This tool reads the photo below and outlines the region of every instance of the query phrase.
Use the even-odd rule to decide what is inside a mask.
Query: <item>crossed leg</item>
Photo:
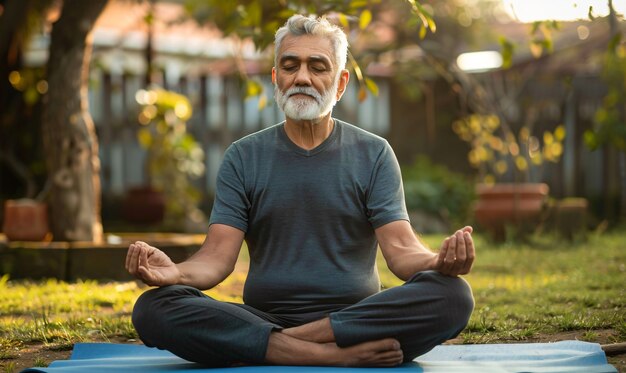
[[[392,366],[411,360],[460,332],[466,324],[473,307],[473,301],[469,287],[463,280],[432,273],[419,273],[404,285],[383,291],[319,320],[291,328],[285,328],[272,316],[243,305],[236,305],[213,300],[198,290],[183,286],[173,286],[149,290],[139,298],[133,312],[133,323],[145,345],[166,349],[183,358],[211,366],[227,366],[237,362],[252,364],[360,366]]]
[[[367,342],[343,348],[334,343],[334,337],[329,318],[319,320],[296,327],[270,333],[266,355],[266,362],[273,364],[286,365],[319,365],[342,366],[377,366],[382,367],[399,365],[403,360],[403,353],[397,340],[390,338]]]
[[[466,282],[459,278],[448,277],[435,272],[422,272],[416,274],[403,285],[373,295],[353,305],[330,314],[330,316],[313,322],[271,333],[265,357],[267,362],[281,364],[346,365],[353,366],[391,366],[410,361],[448,339],[457,335],[466,326],[474,305],[471,290]]]
[[[251,312],[249,307],[216,301],[196,289],[184,286],[170,286],[147,291],[137,300],[133,313],[133,324],[145,345],[168,350],[185,359],[211,366],[226,366],[244,364],[311,365],[342,366],[391,366],[399,364],[402,360],[400,345],[396,340],[389,339],[370,341],[343,348],[332,342],[332,332],[328,318],[289,329],[283,329],[270,318],[263,320],[261,311]]]

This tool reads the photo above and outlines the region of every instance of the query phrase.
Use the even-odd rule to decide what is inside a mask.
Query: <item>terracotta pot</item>
[[[148,186],[129,188],[123,203],[122,212],[125,220],[132,223],[147,224],[157,224],[163,222],[165,211],[165,200],[162,193]]]
[[[483,227],[490,231],[494,237],[498,240],[504,239],[505,229],[505,225],[527,225],[537,221],[540,216],[549,192],[549,188],[547,184],[541,183],[505,183],[491,185],[479,184],[476,188],[478,199],[474,207],[474,215],[478,223]]]
[[[47,204],[30,199],[19,199],[17,200],[6,200],[4,206],[4,220],[2,229],[8,240],[13,241],[40,241],[44,239],[49,232],[49,228],[47,210]]]

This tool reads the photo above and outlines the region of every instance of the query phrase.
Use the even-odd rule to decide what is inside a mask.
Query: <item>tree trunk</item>
[[[99,172],[98,144],[93,121],[88,110],[87,83],[91,51],[90,32],[96,20],[106,5],[107,0],[65,0],[60,18],[53,24],[47,72],[49,89],[44,102],[42,126],[46,159],[51,185],[51,193],[49,201],[51,228],[54,240],[71,241],[90,241],[99,242],[102,238],[102,227],[100,213],[100,200],[101,194]]]
[[[24,196],[31,198],[35,196],[37,187],[32,173],[24,163],[16,155],[14,150],[15,144],[15,137],[11,135],[16,132],[14,128],[16,108],[20,106],[16,101],[16,96],[22,94],[14,89],[8,79],[10,71],[17,70],[21,67],[20,49],[24,38],[21,26],[26,23],[30,1],[25,0],[21,1],[4,1],[4,8],[0,16],[0,137],[0,165],[5,165],[24,183],[26,191]],[[0,196],[3,191],[4,183],[0,188]],[[3,175],[0,171],[0,180]]]

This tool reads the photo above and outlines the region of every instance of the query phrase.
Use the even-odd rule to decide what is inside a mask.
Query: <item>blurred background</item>
[[[0,5],[0,202],[5,205],[0,221],[9,226],[8,200],[44,204],[47,222],[45,240],[100,241],[104,232],[145,231],[204,232],[214,193],[216,175],[226,146],[240,137],[280,122],[284,117],[274,102],[270,73],[273,62],[273,33],[293,13],[324,15],[345,29],[351,45],[351,85],[333,115],[388,139],[402,166],[408,207],[417,232],[444,232],[458,225],[476,222],[477,185],[544,183],[548,186],[540,210],[531,216],[536,225],[567,224],[566,231],[617,228],[626,215],[626,37],[626,0],[588,0],[532,1],[528,0],[372,1],[141,1],[1,0]],[[557,213],[559,205],[574,212]]]

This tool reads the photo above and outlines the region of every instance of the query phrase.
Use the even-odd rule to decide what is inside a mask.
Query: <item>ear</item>
[[[347,87],[349,80],[349,71],[345,69],[340,72],[340,77],[338,83],[336,100],[339,101],[341,98]]]
[[[272,84],[276,84],[276,68],[274,67],[272,67],[271,74],[272,80]]]

